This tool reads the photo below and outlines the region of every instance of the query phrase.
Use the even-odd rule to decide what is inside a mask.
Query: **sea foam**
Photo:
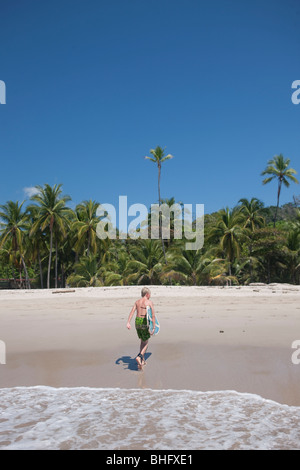
[[[233,391],[218,391],[206,392],[182,390],[123,389],[72,388],[20,387],[0,389],[0,449],[94,449],[115,450],[132,449],[136,450],[225,449],[300,449],[300,408],[281,404],[263,398],[257,395],[240,393]]]

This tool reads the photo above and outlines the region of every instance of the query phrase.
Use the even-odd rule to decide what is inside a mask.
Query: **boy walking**
[[[155,327],[155,315],[153,303],[150,299],[151,294],[150,290],[146,287],[144,287],[141,292],[142,298],[136,301],[129,315],[127,323],[127,328],[131,329],[130,322],[135,311],[137,312],[135,321],[135,325],[138,337],[141,341],[140,346],[140,351],[136,358],[137,363],[140,370],[146,363],[144,357],[146,351],[148,346],[148,341],[151,335],[153,335]],[[153,328],[151,332],[149,332],[146,313],[147,313],[147,306],[151,307],[152,311],[153,319]]]

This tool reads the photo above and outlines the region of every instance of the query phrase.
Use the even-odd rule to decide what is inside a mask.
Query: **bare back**
[[[137,300],[135,304],[137,313],[137,317],[142,318],[144,318],[146,315],[146,310],[147,306],[151,306],[152,308],[152,302],[145,297],[140,298],[142,299]]]

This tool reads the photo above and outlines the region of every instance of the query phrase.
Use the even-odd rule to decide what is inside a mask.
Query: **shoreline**
[[[168,390],[192,390],[204,392],[222,390],[230,390],[242,393],[252,393],[283,404],[300,406],[300,393],[299,388],[300,366],[292,363],[292,342],[300,337],[300,285],[268,285],[220,287],[150,286],[152,297],[161,326],[161,332],[149,342],[147,364],[142,371],[137,371],[135,359],[139,345],[133,322],[130,332],[125,327],[132,304],[140,295],[141,286],[87,288],[61,289],[22,291],[0,291],[1,310],[0,315],[1,332],[0,339],[6,343],[6,365],[0,365],[0,388],[23,386],[78,387]]]

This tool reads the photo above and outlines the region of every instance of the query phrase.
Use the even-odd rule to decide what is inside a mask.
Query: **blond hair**
[[[143,287],[141,292],[141,296],[143,297],[147,294],[151,294],[150,289],[146,287]]]

